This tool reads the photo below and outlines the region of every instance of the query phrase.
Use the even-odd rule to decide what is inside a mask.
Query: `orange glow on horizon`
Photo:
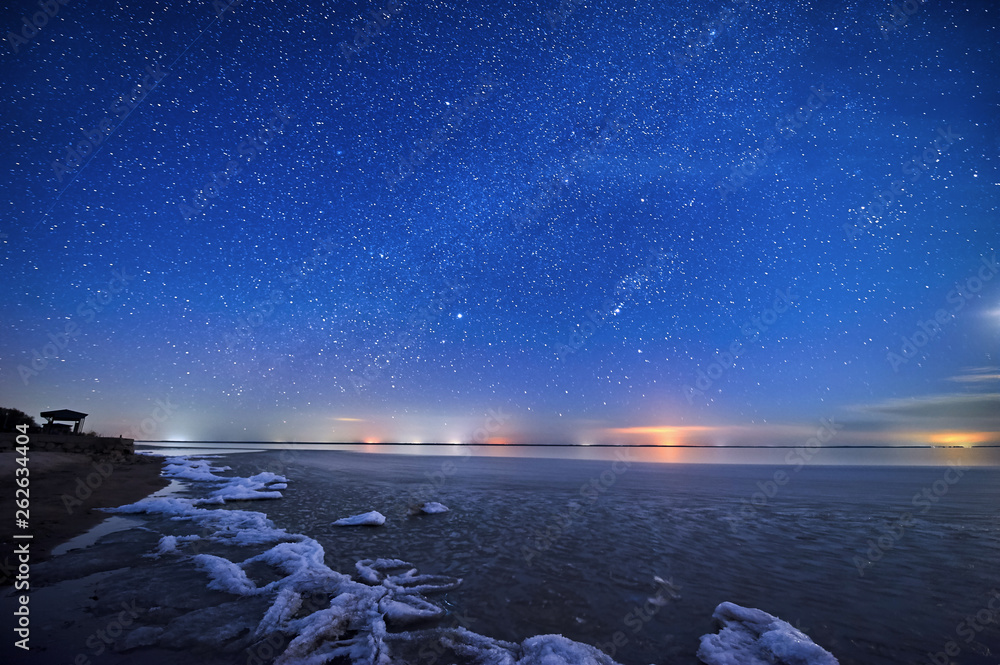
[[[929,439],[930,443],[938,445],[954,445],[973,446],[977,444],[987,443],[1000,439],[1000,433],[996,432],[976,432],[967,431],[963,432],[939,432],[930,434]]]
[[[645,426],[641,427],[610,428],[606,431],[612,434],[623,435],[637,435],[651,438],[653,443],[660,446],[669,447],[687,443],[692,435],[716,431],[716,428],[705,426]]]
[[[716,428],[705,426],[653,426],[651,427],[642,427],[612,428],[608,431],[621,434],[671,434],[693,432],[702,432],[711,431]]]

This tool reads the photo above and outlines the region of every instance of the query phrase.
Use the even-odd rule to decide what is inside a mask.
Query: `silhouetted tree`
[[[22,411],[17,409],[0,407],[0,432],[15,432],[18,425],[27,424],[31,431],[38,431],[39,428],[34,419]]]

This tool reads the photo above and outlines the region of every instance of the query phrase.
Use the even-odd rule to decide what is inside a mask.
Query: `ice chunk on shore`
[[[156,554],[158,557],[169,553],[176,553],[177,551],[178,540],[176,536],[171,535],[167,535],[160,538]]]
[[[168,516],[176,520],[191,520],[203,528],[202,535],[181,537],[178,541],[195,540],[202,537],[237,545],[263,544],[297,537],[281,529],[275,528],[265,514],[251,511],[231,510],[214,510],[199,508],[194,504],[201,504],[203,500],[193,499],[165,498],[146,498],[135,503],[115,508],[106,508],[101,510],[112,513],[133,514],[144,513]]]
[[[238,478],[226,479],[226,485],[211,494],[211,498],[224,501],[247,500],[276,499],[282,498],[282,493],[273,490],[278,489],[279,484],[282,488],[287,487],[284,477],[269,472],[265,472],[246,478]],[[269,488],[268,483],[274,483]]]
[[[196,509],[194,506],[195,500],[176,498],[145,498],[137,502],[113,508],[101,509],[105,512],[128,514],[138,514],[142,513],[163,515],[182,519],[190,517]]]
[[[144,555],[144,556],[157,559],[168,554],[180,554],[180,545],[198,540],[200,537],[196,535],[183,536],[165,535],[160,538],[157,548],[154,552]]]
[[[433,619],[438,619],[444,617],[446,613],[443,609],[416,595],[400,594],[394,597],[387,597],[380,600],[378,608],[388,623],[398,626]]]
[[[486,637],[463,628],[457,628],[434,633],[403,633],[409,640],[431,645],[438,652],[444,651],[449,657],[445,662],[471,662],[483,665],[618,665],[616,661],[595,647],[574,641],[560,635],[550,634],[531,637],[519,644]],[[395,646],[395,635],[388,635],[390,646]]]
[[[206,460],[193,460],[183,456],[168,458],[167,463],[162,471],[164,476],[198,481],[220,482],[228,479],[214,474],[218,472],[230,470],[229,466],[214,467]]]
[[[700,647],[697,653],[698,658],[708,665],[838,665],[838,661],[828,652],[811,641],[809,637],[789,624],[759,609],[747,608],[728,602],[722,602],[716,609],[712,616],[723,626],[719,634],[702,635]]]
[[[606,654],[595,647],[574,641],[560,635],[538,635],[527,639],[521,645],[522,657],[517,661],[517,665],[616,665],[616,661]]]
[[[227,501],[275,499],[283,498],[281,493],[275,490],[287,489],[287,478],[272,472],[264,472],[248,477],[225,477],[216,475],[217,472],[227,471],[232,468],[227,466],[214,467],[206,460],[195,460],[184,456],[168,458],[168,464],[164,467],[163,476],[196,481],[222,483],[222,487],[215,491],[208,497],[194,501],[197,505],[214,504],[221,504]]]
[[[356,562],[355,566],[361,579],[371,584],[375,585],[380,584],[387,574],[387,571],[395,569],[412,568],[412,564],[408,562],[398,559],[390,559],[380,558],[375,560],[371,559],[366,559]]]
[[[370,512],[359,514],[349,517],[339,519],[332,523],[335,526],[355,526],[359,525],[370,526],[379,526],[385,524],[385,517],[380,513],[376,511],[370,511]]]
[[[438,502],[429,501],[424,503],[420,506],[420,512],[427,514],[438,514],[450,511],[448,507]]]
[[[227,559],[213,555],[205,554],[199,554],[194,557],[195,562],[208,573],[210,580],[208,587],[214,589],[240,595],[252,595],[258,592],[257,587],[247,576],[244,570],[238,565]]]
[[[458,587],[462,582],[461,578],[453,578],[448,576],[428,574],[420,575],[411,563],[398,559],[388,559],[380,558],[376,560],[366,559],[356,562],[355,566],[362,580],[373,585],[381,585],[391,590],[403,593],[423,593],[450,590]],[[389,572],[403,570],[404,572],[393,574]]]

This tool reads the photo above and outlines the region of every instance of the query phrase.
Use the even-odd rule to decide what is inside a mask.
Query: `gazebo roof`
[[[55,410],[43,412],[40,414],[42,418],[64,421],[77,421],[81,420],[90,414],[87,414],[66,409],[61,409],[59,410]]]

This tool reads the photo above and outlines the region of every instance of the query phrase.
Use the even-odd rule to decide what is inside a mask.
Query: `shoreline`
[[[124,505],[144,498],[167,486],[170,481],[161,475],[164,457],[133,454],[104,458],[69,452],[31,452],[28,457],[29,480],[29,528],[19,532],[33,535],[30,541],[32,565],[50,560],[52,550],[89,530],[111,516],[97,509]],[[0,477],[10,480],[11,490],[0,496],[0,539],[3,543],[4,560],[0,560],[0,588],[11,586],[16,567],[10,557],[16,543],[26,542],[13,539],[15,510],[15,469],[21,468],[17,461],[18,453],[4,450],[0,455]]]

